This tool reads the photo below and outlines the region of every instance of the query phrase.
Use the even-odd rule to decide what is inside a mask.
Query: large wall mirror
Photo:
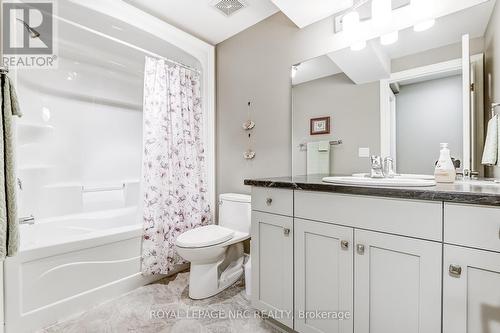
[[[437,19],[432,27],[412,27],[402,30],[396,35],[392,34],[368,40],[365,45],[356,45],[298,63],[292,67],[293,124],[292,129],[292,169],[294,175],[326,173],[340,175],[368,172],[370,168],[369,155],[376,155],[393,157],[397,174],[433,174],[435,163],[439,157],[440,143],[448,143],[453,157],[461,169],[472,170],[480,176],[485,176],[485,168],[481,163],[485,133],[485,125],[490,115],[487,85],[488,78],[485,74],[485,33],[495,4],[494,0],[480,2]]]

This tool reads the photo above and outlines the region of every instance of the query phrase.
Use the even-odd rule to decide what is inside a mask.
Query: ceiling
[[[353,5],[353,0],[242,0],[248,5],[227,18],[212,6],[215,0],[122,0],[130,4],[212,44],[217,44],[276,13],[281,11],[300,28],[304,27],[348,8]]]
[[[279,11],[279,9],[269,0],[244,0],[248,6],[227,17],[211,6],[212,0],[124,0],[124,1],[169,23],[211,44],[215,45],[257,23]]]

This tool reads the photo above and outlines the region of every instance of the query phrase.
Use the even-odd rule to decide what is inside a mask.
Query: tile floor
[[[41,330],[39,333],[158,333],[261,333],[269,332],[274,333],[283,332],[267,322],[259,318],[246,299],[243,282],[239,282],[218,295],[208,299],[195,301],[188,298],[188,273],[180,273],[175,277],[142,287],[118,298],[99,305],[76,317]]]

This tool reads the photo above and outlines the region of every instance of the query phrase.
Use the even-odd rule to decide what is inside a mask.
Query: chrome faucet
[[[371,163],[371,168],[370,177],[373,178],[384,178],[383,164],[382,160],[383,159],[379,156],[372,155],[370,159]]]
[[[19,225],[26,224],[31,225],[35,224],[35,217],[32,215],[31,215],[27,217],[23,217],[19,218]]]

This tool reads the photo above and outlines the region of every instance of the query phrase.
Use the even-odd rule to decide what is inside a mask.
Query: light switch
[[[370,156],[370,149],[368,148],[359,148],[358,151],[358,156],[361,158],[366,158]]]

